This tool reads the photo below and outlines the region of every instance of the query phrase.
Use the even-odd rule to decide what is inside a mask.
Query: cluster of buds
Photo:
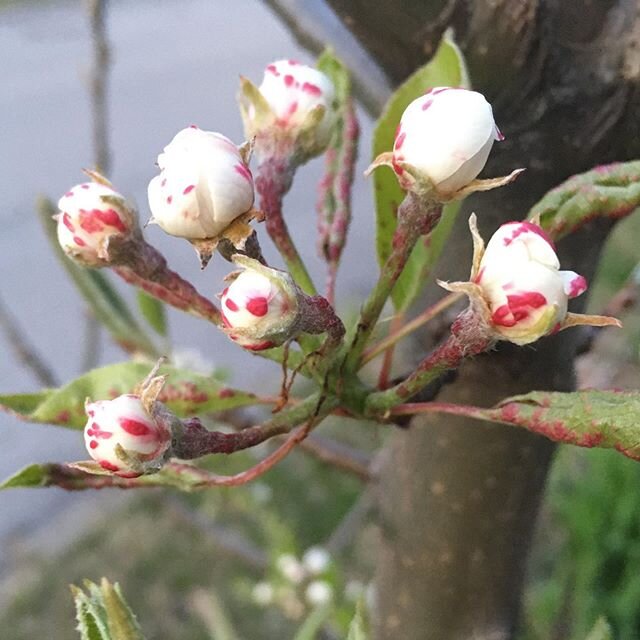
[[[60,198],[58,205],[60,213],[55,216],[57,223],[57,235],[60,246],[69,257],[86,266],[93,267],[101,267],[110,264],[109,247],[115,240],[125,240],[138,232],[138,226],[135,212],[127,203],[125,198],[119,193],[103,178],[95,174],[90,174],[95,181],[75,185]]]
[[[585,324],[597,326],[620,325],[619,321],[609,317],[568,313],[568,301],[586,291],[587,283],[584,277],[572,271],[562,271],[553,242],[538,224],[528,221],[506,223],[497,230],[486,247],[477,230],[475,215],[470,217],[470,227],[474,241],[474,258],[469,282],[439,283],[447,290],[465,292],[469,296],[475,316],[496,340],[504,340],[520,345],[529,344],[544,336],[571,326]]]
[[[505,185],[512,181],[523,170],[517,170],[505,177],[486,180],[476,179],[484,167],[494,142],[505,139],[495,123],[491,106],[481,93],[461,88],[439,87],[432,89],[409,104],[402,116],[396,132],[393,151],[381,154],[372,164],[368,172],[382,165],[392,167],[403,190],[443,202],[462,198],[474,191],[485,190]]]
[[[257,87],[246,78],[242,77],[239,101],[247,139],[255,139],[255,150],[260,160],[284,154],[295,156],[295,161],[300,164],[322,153],[330,142],[336,120],[335,99],[335,90],[331,81],[323,72],[293,60],[280,60],[266,66],[262,83]]]
[[[227,278],[231,282],[220,295],[222,315],[227,336],[248,350],[258,351],[281,345],[303,333],[328,333],[338,341],[344,333],[344,327],[324,298],[307,296],[295,283],[288,273],[267,267],[247,256],[237,255],[232,258],[238,266],[244,267],[243,271],[231,273]]]
[[[254,197],[253,177],[248,166],[249,146],[237,147],[231,140],[219,133],[202,130],[193,125],[178,132],[156,160],[161,173],[151,180],[148,187],[148,196],[152,217],[149,223],[155,223],[167,233],[191,241],[199,252],[202,263],[206,262],[220,239],[225,236],[240,250],[251,232],[248,222],[260,214],[253,209]]]

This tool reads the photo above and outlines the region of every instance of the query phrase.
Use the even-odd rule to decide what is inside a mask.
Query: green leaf
[[[143,316],[149,324],[161,337],[167,337],[167,327],[166,310],[164,305],[160,300],[141,290],[137,294],[137,299],[139,308]]]
[[[45,390],[36,394],[16,394],[0,395],[0,407],[30,422],[54,424],[75,429],[83,428],[86,422],[84,403],[87,397],[96,400],[113,398],[124,393],[130,393],[146,376],[151,368],[149,364],[137,362],[126,362],[92,370],[57,390]],[[165,365],[160,368],[160,373],[168,376],[167,382],[159,398],[178,416],[189,416],[198,413],[221,411],[258,403],[255,394],[227,388],[216,377],[209,377]]]
[[[355,615],[350,624],[348,633],[347,640],[368,640],[368,635],[363,611],[365,607],[363,600],[361,600],[357,603]]]
[[[461,52],[452,40],[445,36],[431,61],[407,79],[393,94],[375,127],[373,139],[373,158],[392,149],[397,126],[404,111],[409,103],[433,87],[442,86],[469,86],[467,74]],[[412,304],[423,289],[427,275],[437,261],[454,222],[460,203],[451,203],[444,207],[442,220],[427,242],[418,242],[402,275],[393,289],[392,300],[397,310],[404,311]],[[396,212],[405,195],[399,186],[394,173],[389,169],[381,168],[373,172],[373,178],[377,223],[377,237],[376,241],[378,260],[382,267],[391,251],[391,242],[396,226]]]
[[[0,489],[16,488],[20,487],[24,488],[41,487],[48,486],[48,480],[50,476],[50,464],[33,464],[24,468],[7,479],[0,484]]]
[[[109,487],[120,488],[143,488],[160,487],[177,489],[181,491],[190,492],[207,488],[201,471],[196,466],[184,465],[177,467],[169,463],[157,473],[146,475],[132,479],[122,478],[118,476],[104,473],[99,475],[85,471],[81,467],[90,467],[90,463],[74,465],[55,463],[42,463],[29,465],[4,481],[0,483],[0,490],[15,488],[32,488],[59,487],[69,491],[73,491],[93,489],[101,489]]]
[[[118,584],[111,584],[106,578],[102,578],[100,586],[86,579],[84,583],[87,593],[75,586],[71,587],[76,607],[77,618],[79,623],[78,629],[81,634],[82,640],[145,640],[135,616],[125,601]]]
[[[304,621],[294,636],[293,640],[315,640],[319,631],[329,616],[331,609],[330,605],[323,605],[314,608]]]
[[[460,413],[481,419],[519,426],[558,442],[589,448],[594,447],[614,449],[635,460],[640,460],[640,391],[612,391],[586,390],[569,393],[536,391],[504,400],[495,408],[487,409],[458,407]],[[456,413],[454,404],[452,411]]]
[[[587,172],[573,176],[550,191],[530,210],[528,218],[539,216],[542,225],[554,239],[559,239],[575,231],[588,222],[596,218],[620,219],[632,213],[640,204],[640,160],[599,166]]]
[[[116,343],[129,352],[138,351],[151,357],[158,357],[159,353],[151,340],[140,327],[126,303],[102,273],[97,270],[78,266],[64,254],[57,240],[56,226],[52,219],[57,210],[49,199],[41,199],[38,204],[38,210],[48,238],[55,254],[89,307],[96,317],[110,333]]]
[[[606,619],[604,617],[600,617],[596,622],[593,628],[585,640],[614,640],[614,638],[612,630]]]

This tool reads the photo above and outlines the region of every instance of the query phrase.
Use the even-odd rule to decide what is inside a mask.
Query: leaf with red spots
[[[407,79],[391,97],[377,123],[374,131],[372,157],[376,158],[379,154],[390,151],[393,147],[396,129],[404,111],[411,102],[433,87],[441,86],[468,87],[466,68],[460,51],[453,41],[445,37],[431,60]],[[430,236],[428,243],[418,242],[402,274],[392,292],[393,303],[399,311],[406,310],[416,299],[425,286],[426,279],[437,262],[452,228],[461,203],[456,202],[445,205],[442,220]],[[379,264],[383,265],[390,253],[392,240],[396,225],[396,211],[404,196],[393,171],[382,168],[372,173],[373,178],[377,225],[377,252]]]
[[[22,419],[32,422],[53,424],[75,429],[83,428],[87,420],[84,410],[84,401],[88,397],[94,400],[110,399],[119,395],[132,392],[135,386],[145,378],[151,368],[147,363],[127,362],[92,370],[59,389],[45,390],[38,393],[0,395],[0,408],[10,412]],[[225,410],[260,403],[254,394],[229,388],[216,377],[202,375],[164,365],[159,372],[168,376],[167,382],[159,398],[175,413],[181,417]]]
[[[591,220],[598,218],[616,220],[627,216],[640,206],[640,160],[599,166],[587,172],[573,176],[547,193],[529,212],[528,218],[539,217],[543,228],[555,239],[559,239],[575,231]]]
[[[633,460],[640,460],[640,391],[583,390],[569,393],[535,391],[530,393],[505,399],[497,407],[487,409],[468,406],[439,403],[433,403],[430,410],[466,416],[488,421],[522,427],[556,442],[589,448],[596,447],[616,450]]]

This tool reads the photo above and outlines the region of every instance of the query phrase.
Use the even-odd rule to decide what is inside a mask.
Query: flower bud
[[[148,199],[153,216],[151,222],[158,224],[168,234],[192,240],[199,240],[216,237],[238,218],[252,209],[254,198],[254,188],[252,175],[237,146],[222,134],[206,131],[192,126],[178,132],[157,159],[161,174],[153,178],[148,187]]]
[[[307,601],[311,606],[318,607],[328,604],[333,598],[333,588],[329,582],[322,580],[315,580],[308,585],[305,591],[305,597]]]
[[[67,255],[87,266],[98,267],[109,264],[108,241],[115,236],[123,237],[131,234],[136,225],[135,213],[128,207],[124,197],[106,184],[98,182],[88,182],[75,186],[59,199],[58,206],[60,212],[57,216],[57,237],[62,248]]]
[[[281,344],[292,336],[298,319],[298,306],[296,289],[288,274],[264,267],[259,270],[250,267],[239,273],[227,288],[221,293],[221,310],[224,323],[230,338],[245,348],[256,351],[270,348]]]
[[[403,188],[410,189],[416,179],[428,182],[438,193],[454,193],[472,182],[482,170],[495,140],[502,140],[503,136],[495,124],[491,106],[481,93],[460,88],[437,87],[410,103],[404,112],[397,130],[393,150],[392,165]]]
[[[294,152],[298,153],[302,162],[323,152],[330,141],[336,120],[335,100],[335,89],[330,79],[323,72],[292,60],[280,60],[268,65],[265,70],[263,81],[258,89],[244,78],[240,100],[247,139],[256,138],[256,151],[261,158],[272,152],[279,142],[286,140],[294,143]]]
[[[136,477],[145,473],[156,471],[161,467],[168,455],[171,442],[171,434],[168,428],[150,416],[145,409],[141,400],[137,395],[126,394],[112,400],[88,402],[85,408],[89,418],[84,430],[85,444],[90,455],[102,468],[122,477]]]
[[[588,287],[584,277],[571,271],[561,271],[553,242],[539,225],[528,221],[507,223],[501,226],[492,237],[486,248],[477,230],[475,215],[471,215],[469,222],[474,241],[474,256],[470,282],[440,283],[447,290],[468,294],[475,312],[474,316],[487,330],[493,339],[506,340],[519,345],[529,344],[549,334],[574,325],[621,326],[616,318],[567,313],[568,300],[581,295]]]

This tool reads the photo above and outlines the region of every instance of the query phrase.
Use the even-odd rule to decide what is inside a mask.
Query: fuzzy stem
[[[197,418],[183,422],[183,432],[177,437],[177,442],[173,447],[173,452],[176,457],[187,460],[196,458],[215,453],[228,454],[255,446],[275,436],[291,431],[293,427],[307,420],[313,416],[319,401],[319,394],[314,394],[302,402],[277,414],[267,422],[235,432],[227,433],[207,430]]]
[[[397,331],[391,330],[388,336],[363,353],[361,364],[365,365],[390,347],[394,345],[403,338],[410,334],[424,325],[462,298],[462,294],[458,293],[451,293],[429,307],[417,317],[400,327]]]
[[[255,187],[261,198],[260,206],[266,217],[266,228],[268,233],[284,260],[290,273],[298,285],[307,293],[311,295],[316,294],[316,289],[291,237],[283,216],[282,205],[284,196],[290,189],[295,168],[292,164],[278,157],[272,157],[266,159],[259,165],[255,182]]]
[[[219,326],[222,325],[220,310],[209,299],[199,293],[194,286],[169,268],[164,255],[137,235],[124,241],[109,243],[109,255],[113,262],[115,272],[127,282],[142,289],[151,295],[177,308],[207,320]]]
[[[451,327],[451,334],[447,339],[419,364],[417,368],[402,382],[390,389],[370,395],[365,402],[365,415],[372,417],[383,417],[396,406],[406,402],[439,376],[447,370],[457,368],[466,357],[476,355],[485,351],[492,346],[494,342],[482,328],[472,310],[467,308],[456,320]]]
[[[393,287],[400,276],[419,238],[430,233],[439,221],[442,214],[442,205],[438,203],[427,204],[412,192],[408,192],[404,200],[398,209],[398,224],[392,240],[392,250],[381,271],[378,281],[363,306],[354,339],[346,361],[347,369],[352,371],[358,368],[361,356]]]

